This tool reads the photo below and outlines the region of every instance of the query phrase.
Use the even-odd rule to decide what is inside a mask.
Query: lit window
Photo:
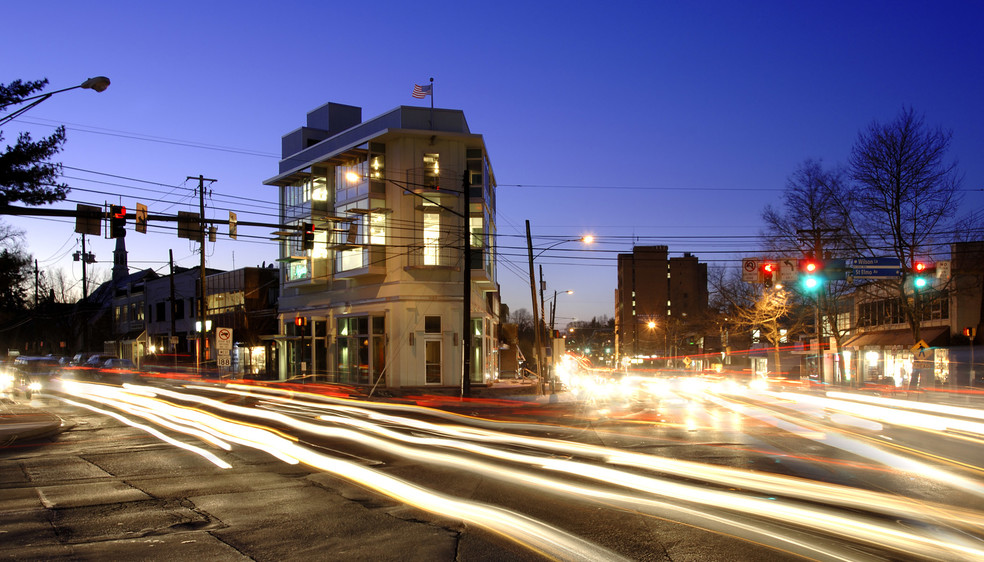
[[[440,247],[440,214],[428,212],[423,214],[423,256],[425,265],[439,265]]]
[[[380,155],[376,155],[372,157],[370,164],[370,174],[371,178],[376,179],[382,179],[384,176],[384,156]]]
[[[440,174],[439,155],[434,153],[428,153],[423,155],[424,173],[424,181],[425,187],[438,187]]]
[[[314,240],[314,247],[312,251],[312,257],[316,259],[324,259],[328,257],[328,251],[327,247],[328,241],[328,231],[323,229],[321,230],[316,230]]]
[[[386,224],[386,218],[384,214],[379,213],[369,214],[369,243],[379,245],[385,244]]]
[[[480,216],[477,217],[473,216],[470,219],[471,240],[470,243],[472,248],[479,248],[483,247],[483,236],[484,232],[483,223],[483,218]]]

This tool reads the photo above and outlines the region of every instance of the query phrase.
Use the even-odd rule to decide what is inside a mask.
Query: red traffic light
[[[126,208],[119,205],[110,205],[110,238],[121,238],[126,236]]]
[[[771,287],[773,283],[774,277],[778,270],[778,264],[774,262],[763,262],[761,266],[761,281],[767,286]]]
[[[304,250],[310,250],[314,248],[315,236],[315,225],[312,223],[305,223],[302,224],[302,246]]]
[[[816,273],[820,268],[819,262],[810,258],[805,260],[801,260],[800,265],[802,271],[806,273]]]
[[[913,265],[913,271],[917,273],[921,273],[926,271],[928,267],[926,263],[924,262],[915,262]]]

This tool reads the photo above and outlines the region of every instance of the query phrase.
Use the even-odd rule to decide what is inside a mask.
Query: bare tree
[[[858,254],[859,242],[851,225],[850,213],[852,193],[848,188],[848,180],[845,170],[839,167],[825,168],[820,160],[807,159],[788,177],[780,209],[768,205],[762,213],[767,229],[762,238],[767,241],[767,250],[781,258],[814,258],[826,263],[824,282],[812,288],[791,286],[786,289],[795,291],[794,297],[799,296],[802,302],[815,310],[814,333],[821,347],[828,334],[833,336],[839,350],[843,339],[848,335],[850,327],[836,321],[842,312],[843,296],[850,291],[850,286],[844,280],[843,271],[836,270],[830,258],[848,258]]]
[[[45,280],[45,292],[52,291],[54,296],[53,302],[68,303],[75,302],[81,298],[80,282],[72,281],[66,274],[64,270],[60,269],[50,269],[42,273]]]
[[[900,280],[887,283],[895,294],[912,333],[914,343],[920,340],[920,327],[925,301],[911,285],[911,273],[914,262],[933,256],[934,249],[952,240],[952,226],[960,201],[960,180],[955,163],[946,160],[952,134],[940,128],[929,128],[913,109],[904,107],[893,121],[885,124],[874,122],[860,133],[850,155],[851,176],[858,184],[851,211],[855,217],[854,222],[874,255],[889,253],[899,259],[903,267]],[[918,385],[918,372],[914,372],[910,385]]]

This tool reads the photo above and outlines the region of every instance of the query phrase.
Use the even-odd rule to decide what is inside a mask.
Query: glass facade
[[[282,310],[282,357],[290,374],[349,384],[400,384],[454,384],[460,376],[462,336],[471,344],[469,379],[479,384],[493,377],[497,368],[494,314],[479,304],[498,302],[481,293],[495,289],[495,215],[494,186],[484,148],[463,149],[458,138],[419,143],[419,138],[408,142],[396,136],[388,161],[386,143],[369,142],[326,155],[323,161],[284,176],[293,181],[281,187],[283,236],[281,257],[286,306]],[[459,292],[465,227],[474,270],[484,269],[487,275],[473,271],[475,301],[468,334],[461,334],[460,295],[456,312],[442,300],[429,316],[410,321],[409,334],[385,319],[401,318],[417,298],[433,298],[430,283],[455,279]],[[314,248],[305,250],[299,233],[306,222],[315,224]],[[413,363],[413,373],[387,374],[387,359],[403,367]],[[382,268],[388,255],[403,267]],[[463,172],[469,183],[466,200],[461,193]],[[307,316],[309,323],[302,326],[293,325],[294,317]],[[400,282],[398,297],[386,292]],[[423,273],[412,270],[424,266],[436,269]],[[389,347],[395,337],[403,345]],[[386,171],[398,161],[401,169]],[[467,218],[460,217],[467,201]]]

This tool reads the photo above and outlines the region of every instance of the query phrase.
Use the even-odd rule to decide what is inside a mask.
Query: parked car
[[[100,352],[79,352],[71,359],[70,364],[73,366],[84,366],[90,357],[100,355],[106,358],[106,355]]]
[[[102,366],[105,369],[123,369],[132,370],[136,368],[135,364],[129,359],[114,358],[110,358],[105,361]]]
[[[101,354],[94,354],[87,358],[84,364],[85,367],[96,368],[102,368],[108,359],[116,359],[115,355]]]

